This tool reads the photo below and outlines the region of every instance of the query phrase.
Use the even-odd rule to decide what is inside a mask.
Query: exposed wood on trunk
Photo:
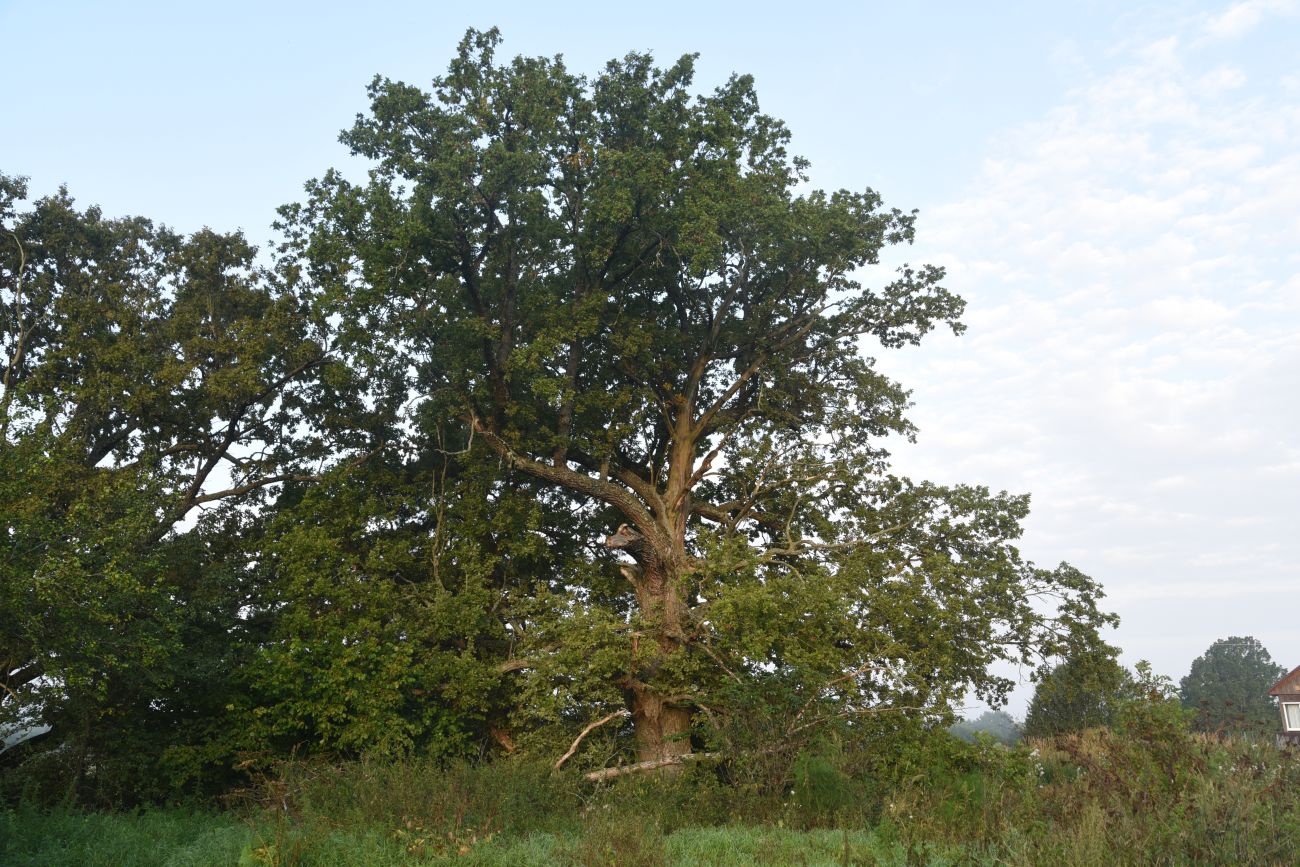
[[[489,727],[489,733],[508,754],[513,753],[517,747],[510,735],[508,731],[494,725]]]
[[[667,701],[656,688],[637,681],[631,686],[634,730],[639,758],[644,762],[689,754],[691,750],[690,738],[691,712],[689,707]]]
[[[669,701],[654,684],[654,675],[669,658],[683,650],[688,612],[682,586],[682,558],[667,558],[647,540],[626,524],[605,540],[608,548],[628,552],[637,562],[636,569],[625,569],[623,574],[632,583],[642,615],[652,627],[648,632],[654,639],[651,652],[643,659],[634,651],[635,665],[625,684],[634,725],[638,755],[643,762],[669,758],[690,752],[691,711],[689,707]]]

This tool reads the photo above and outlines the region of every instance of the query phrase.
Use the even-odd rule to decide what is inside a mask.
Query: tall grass
[[[178,810],[113,815],[19,809],[0,813],[0,865],[240,865],[246,867],[437,864],[490,865],[793,865],[920,864],[1102,865],[1115,864],[1293,864],[1300,849],[1300,750],[1279,750],[1272,742],[1222,741],[1189,735],[1154,713],[1124,720],[1113,730],[1096,730],[1010,748],[988,742],[969,746],[939,739],[888,759],[906,772],[888,778],[873,758],[856,755],[805,756],[793,763],[786,787],[764,794],[728,785],[726,768],[696,767],[674,779],[631,778],[598,787],[540,765],[517,762],[446,767],[429,762],[288,763],[241,792],[218,814]]]
[[[173,809],[130,814],[95,814],[64,810],[21,809],[0,812],[0,864],[10,867],[195,867],[236,864],[255,834],[252,829],[233,817]]]
[[[1295,864],[1300,856],[1300,757],[1295,750],[1279,751],[1272,743],[1184,738],[1156,745],[1119,732],[1102,729],[1029,744],[1025,749],[988,754],[983,767],[957,774],[938,774],[893,793],[876,831],[910,844],[928,843],[957,844],[997,856],[1004,863],[1031,865],[1186,864]]]

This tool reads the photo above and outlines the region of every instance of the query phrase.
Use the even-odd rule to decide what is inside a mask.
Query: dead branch
[[[843,719],[879,713],[906,712],[914,712],[923,713],[932,709],[922,706],[879,706],[873,707],[849,709],[814,719],[801,725],[790,728],[786,733],[787,738],[800,732],[837,719]]]
[[[640,762],[634,764],[603,769],[585,774],[583,779],[589,782],[600,782],[626,775],[654,770],[665,767],[683,764],[687,761],[707,760],[719,757],[720,753],[710,752],[708,753],[689,753]]]
[[[570,747],[552,766],[557,770],[571,757],[575,754],[582,741],[593,730],[615,719],[629,716],[630,712],[625,709],[619,709],[594,722],[587,725],[573,742]]]
[[[513,753],[517,747],[510,735],[508,731],[494,725],[489,727],[489,733],[508,754]]]

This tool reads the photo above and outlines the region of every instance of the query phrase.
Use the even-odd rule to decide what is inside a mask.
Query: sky
[[[1142,658],[1177,681],[1214,639],[1253,634],[1289,669],[1300,662],[1300,146],[1300,0],[1223,2],[747,3],[661,2],[654,4],[491,2],[250,3],[0,2],[7,85],[0,114],[0,172],[29,176],[36,196],[66,184],[73,196],[110,214],[141,214],[181,230],[242,228],[257,244],[271,241],[275,207],[302,198],[302,184],[333,166],[360,173],[336,137],[366,105],[365,85],[377,74],[423,86],[442,71],[467,27],[501,27],[504,55],[563,55],[571,70],[588,72],[629,51],[651,51],[663,63],[699,52],[697,84],[710,89],[734,72],[754,74],[763,110],[786,121],[818,187],[880,190],[889,205],[919,210],[918,239],[906,260],[942,264],[969,305],[964,336],[935,335],[918,348],[873,352],[881,368],[912,389],[919,442],[896,448],[899,470],[918,478],[979,484],[1034,496],[1022,550],[1043,566],[1067,560],[1102,582],[1122,623],[1112,637],[1129,665]],[[1023,714],[1027,686],[1010,707]]]

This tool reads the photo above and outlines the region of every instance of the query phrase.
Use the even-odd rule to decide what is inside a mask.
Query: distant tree
[[[1020,725],[1008,714],[1001,710],[988,710],[974,720],[962,720],[949,728],[950,733],[963,740],[973,742],[978,734],[988,734],[1001,743],[1010,745],[1019,741],[1021,737]]]
[[[1193,662],[1189,674],[1180,681],[1180,697],[1184,706],[1196,712],[1192,727],[1201,731],[1241,733],[1269,733],[1277,727],[1276,706],[1266,692],[1285,673],[1285,669],[1274,662],[1266,648],[1255,638],[1234,636],[1216,641]]]
[[[1058,665],[1045,671],[1040,678],[1026,715],[1023,733],[1029,737],[1043,737],[1111,724],[1120,699],[1126,694],[1130,676],[1115,659],[1112,649],[1073,653]]]

